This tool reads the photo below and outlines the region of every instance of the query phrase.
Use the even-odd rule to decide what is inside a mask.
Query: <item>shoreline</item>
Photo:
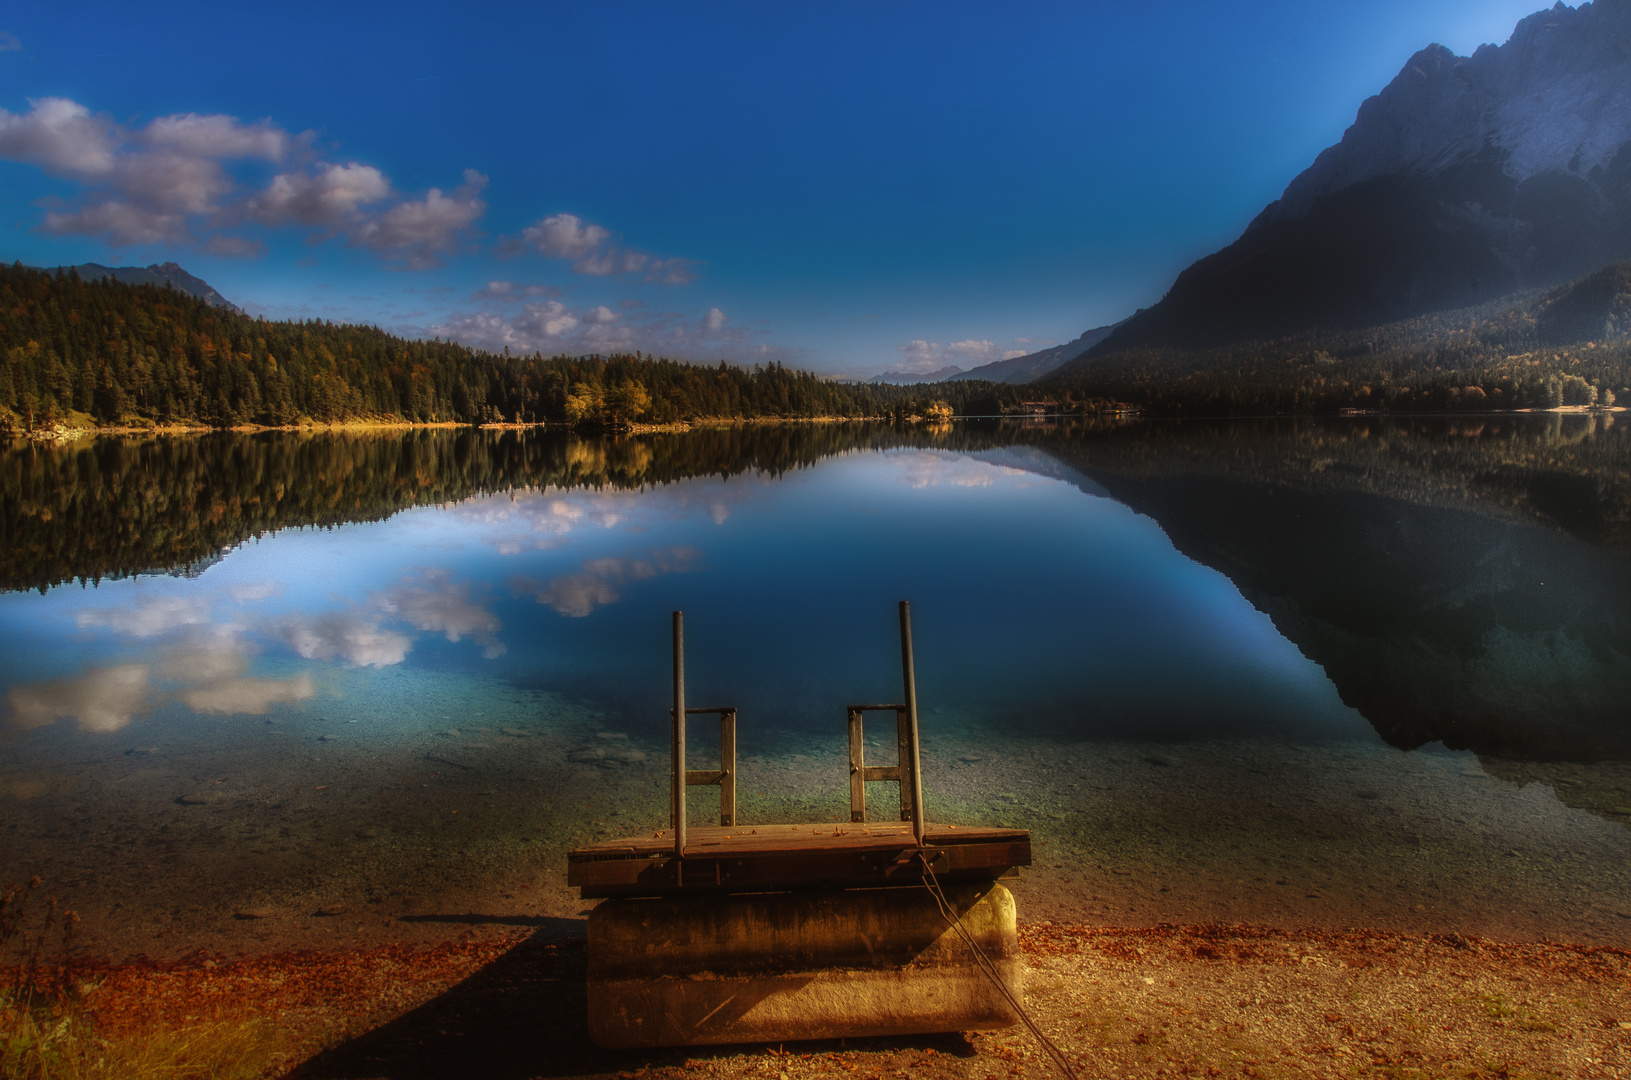
[[[1026,1009],[1084,1075],[1139,1077],[1206,1076],[1531,1076],[1626,1077],[1631,1059],[1631,950],[1560,943],[1515,943],[1461,935],[1404,933],[1357,928],[1327,931],[1210,923],[1124,927],[1043,922],[1020,925]],[[277,952],[228,960],[200,952],[170,963],[143,961],[79,972],[81,1009],[96,1034],[115,1046],[240,1026],[258,1031],[265,1074],[309,1078],[455,1076],[477,1063],[491,1075],[712,1077],[909,1075],[974,1080],[996,1074],[1043,1077],[1056,1074],[1023,1027],[987,1032],[798,1043],[611,1051],[596,1049],[586,1038],[584,921],[578,918],[471,939],[469,932],[427,945]]]
[[[699,428],[736,427],[759,425],[894,422],[931,425],[946,422],[913,416],[897,421],[887,416],[767,417],[703,418],[687,421],[586,428],[550,421],[469,423],[454,421],[416,422],[396,420],[353,420],[285,425],[237,425],[222,427],[198,424],[110,425],[59,425],[28,431],[10,431],[6,437],[12,442],[67,442],[102,436],[186,436],[228,432],[246,434],[269,432],[303,433],[473,429],[498,431],[559,430],[593,436],[685,433]],[[1258,413],[1233,415],[1140,413],[1142,418],[1164,420],[1334,419],[1341,420],[1447,417],[1463,418],[1550,415],[1603,416],[1628,412],[1631,406],[1567,406],[1445,412],[1440,411],[1398,412],[1364,410],[1335,413]],[[994,417],[952,417],[953,420],[984,419],[1023,421],[1120,416],[1114,413],[1018,413]]]
[[[308,433],[463,429],[500,431],[559,430],[594,436],[687,432],[693,429],[758,425],[892,422],[888,416],[817,416],[807,417],[704,418],[660,424],[629,424],[618,427],[581,428],[575,425],[543,421],[520,423],[467,423],[455,421],[426,422],[357,420],[287,425],[237,425],[222,427],[197,424],[113,425],[64,425],[19,432],[13,431],[7,436],[11,442],[67,442],[102,436],[193,436],[226,432],[246,434],[269,432]],[[902,422],[930,422],[921,418]]]

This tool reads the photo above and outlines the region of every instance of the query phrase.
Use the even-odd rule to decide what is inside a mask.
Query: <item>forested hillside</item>
[[[1631,263],[1612,264],[1568,286],[1519,294],[1475,307],[1426,315],[1377,327],[1314,332],[1212,348],[1136,347],[1076,360],[1031,387],[1031,394],[1069,401],[1119,399],[1163,415],[1232,415],[1274,413],[1334,413],[1344,409],[1427,412],[1624,404],[1631,391]]]
[[[702,366],[633,354],[595,357],[494,356],[448,342],[406,340],[369,326],[264,321],[217,308],[174,290],[44,272],[15,265],[0,269],[0,427],[31,431],[76,415],[103,425],[167,423],[268,426],[358,420],[429,422],[549,422],[611,425],[716,419],[848,417],[924,414],[937,398],[959,411],[997,411],[1015,393],[983,384],[903,388],[837,383],[774,363],[749,369],[724,364]]]

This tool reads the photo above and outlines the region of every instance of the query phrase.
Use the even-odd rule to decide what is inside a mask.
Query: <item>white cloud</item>
[[[255,258],[266,250],[260,239],[222,234],[220,230],[248,224],[272,228],[299,228],[337,234],[411,268],[434,265],[487,210],[479,194],[487,178],[470,169],[452,194],[431,187],[422,198],[401,198],[380,169],[353,161],[342,164],[311,160],[311,132],[295,135],[264,119],[249,124],[227,115],[184,113],[156,118],[140,129],[127,128],[67,98],[33,98],[26,114],[0,110],[0,157],[35,165],[47,173],[85,184],[77,205],[48,209],[42,226],[47,233],[99,236],[115,248],[139,245],[200,246],[215,254]],[[295,164],[257,182],[254,164],[281,165],[292,158]],[[379,211],[373,207],[393,197],[395,204]]]
[[[285,157],[294,141],[290,135],[264,119],[254,124],[246,125],[229,116],[188,113],[159,118],[150,123],[142,134],[143,140],[152,145],[170,147],[195,156],[218,158],[258,157],[272,162],[279,162]]]
[[[382,216],[366,222],[351,233],[352,243],[399,257],[407,267],[415,269],[439,265],[439,257],[454,247],[461,233],[486,211],[486,203],[478,195],[488,182],[487,177],[473,170],[465,170],[465,182],[449,196],[432,187],[424,199],[398,203]]]
[[[0,31],[0,52],[21,51],[23,47],[22,43],[15,34],[5,31]]]
[[[85,177],[101,176],[113,170],[118,137],[112,122],[93,117],[88,108],[68,99],[49,97],[29,100],[30,112],[17,115],[0,108],[0,157],[33,164],[52,174]]]
[[[580,310],[571,309],[559,301],[524,304],[520,313],[508,315],[493,311],[454,312],[439,322],[423,328],[423,333],[498,352],[507,347],[513,352],[575,355],[644,352],[680,359],[727,360],[743,364],[777,361],[796,365],[805,353],[766,341],[764,331],[732,326],[728,315],[715,306],[700,315],[649,311],[633,308],[620,314],[603,305]]]
[[[524,335],[536,340],[540,337],[551,339],[570,334],[579,324],[578,318],[558,301],[551,300],[542,303],[525,305],[522,316],[516,320],[516,327]]]
[[[897,347],[905,362],[895,364],[895,370],[918,374],[925,374],[954,365],[965,369],[1001,360],[1027,355],[1029,350],[1022,348],[1004,348],[987,339],[968,339],[944,345],[923,339],[914,339]],[[1018,339],[1020,343],[1030,339]]]
[[[243,208],[250,218],[271,226],[294,224],[313,227],[338,227],[352,220],[363,206],[386,198],[392,190],[389,182],[378,169],[353,162],[345,165],[322,165],[315,173],[295,172],[277,174],[264,191],[246,200]]]
[[[679,257],[664,260],[654,259],[647,269],[646,282],[668,285],[684,285],[695,281],[698,276],[698,267],[702,265],[700,261]]]
[[[521,231],[523,240],[541,254],[548,257],[574,259],[582,258],[610,238],[610,232],[599,225],[586,224],[577,216],[567,212],[545,218]]]
[[[106,237],[115,247],[156,244],[185,244],[191,239],[184,215],[163,213],[125,202],[110,201],[88,206],[74,212],[48,211],[43,226],[44,231],[56,235],[75,234]]]
[[[484,657],[494,658],[503,654],[507,649],[495,636],[501,625],[499,618],[484,606],[472,601],[468,584],[452,582],[447,570],[425,571],[418,580],[394,587],[379,597],[379,608],[423,631],[442,632],[447,640],[455,643],[468,636],[483,646]]]
[[[412,640],[402,633],[381,629],[378,616],[365,616],[352,612],[331,612],[313,617],[296,617],[285,620],[279,628],[281,637],[303,658],[318,660],[340,659],[356,666],[381,667],[402,663],[412,646]]]
[[[557,299],[525,304],[520,314],[509,318],[494,312],[454,313],[443,322],[429,326],[428,331],[436,336],[477,348],[499,351],[507,347],[520,352],[553,351],[571,347],[573,333],[580,324],[580,318]]]
[[[520,302],[528,299],[560,297],[561,291],[556,287],[544,285],[520,285],[507,281],[490,281],[481,289],[472,294],[470,299],[500,302]]]
[[[500,254],[528,247],[546,257],[572,260],[572,272],[589,276],[605,276],[644,273],[646,282],[670,285],[686,285],[696,279],[700,261],[682,258],[659,259],[646,252],[622,247],[612,243],[613,233],[602,226],[586,222],[575,214],[560,213],[542,219],[523,229],[519,242],[512,240],[500,244]]]
[[[593,252],[577,260],[572,266],[573,272],[594,276],[606,276],[637,272],[650,262],[650,256],[642,253],[611,248],[604,251]]]
[[[82,730],[100,732],[116,731],[128,725],[134,716],[151,710],[151,697],[147,666],[138,664],[92,669],[76,677],[14,686],[7,692],[8,718],[13,725],[27,729],[42,727],[61,719],[73,719]]]

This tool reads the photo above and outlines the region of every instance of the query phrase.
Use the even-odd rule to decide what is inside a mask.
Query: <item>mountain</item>
[[[242,310],[227,300],[208,283],[187,272],[174,261],[161,264],[152,264],[146,267],[111,267],[90,263],[64,269],[73,269],[85,281],[109,278],[131,285],[153,284],[162,287],[167,286],[234,313],[243,314]]]
[[[884,383],[896,385],[909,385],[942,381],[957,376],[964,370],[956,365],[949,365],[945,367],[929,373],[916,373],[900,371],[887,371],[868,380],[869,383]]]
[[[980,380],[1004,383],[1025,383],[1033,381],[1075,359],[1110,335],[1115,327],[1110,325],[1088,330],[1071,342],[1027,355],[989,363],[948,376],[946,381]]]
[[[1561,4],[1522,20],[1504,46],[1485,45],[1468,58],[1435,44],[1415,54],[1382,92],[1364,102],[1353,125],[1252,222],[1236,242],[1185,269],[1162,301],[1129,320],[1095,350],[1096,355],[1150,344],[1197,347],[1326,327],[1374,325],[1565,281],[1631,255],[1631,0],[1601,0],[1572,9]]]

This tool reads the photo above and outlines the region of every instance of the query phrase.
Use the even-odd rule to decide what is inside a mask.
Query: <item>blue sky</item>
[[[702,360],[771,361],[848,375],[979,363],[1061,342],[1155,301],[1187,262],[1227,243],[1350,123],[1361,100],[1383,87],[1416,49],[1436,41],[1464,54],[1505,37],[1538,0],[1378,0],[1370,3],[962,4],[283,4],[279,5],[38,3],[0,11],[0,257],[31,264],[179,262],[254,314],[375,323],[393,331],[545,353],[634,349]]]

